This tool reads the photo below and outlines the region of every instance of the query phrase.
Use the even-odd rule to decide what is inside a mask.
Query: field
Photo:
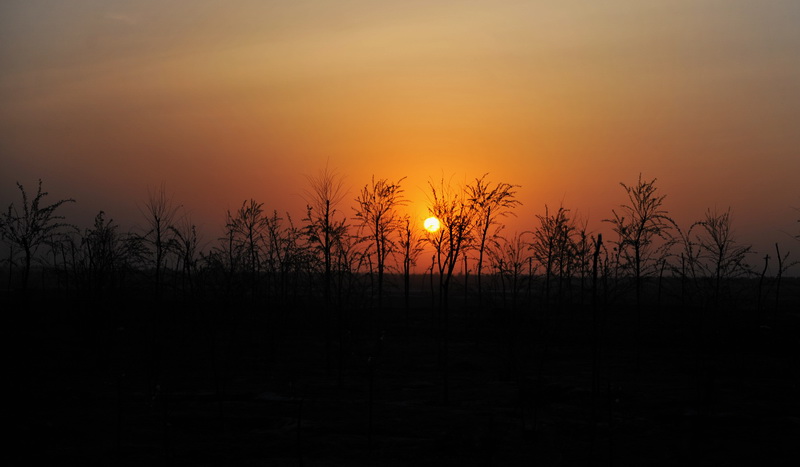
[[[651,286],[639,314],[628,298],[592,303],[587,296],[545,305],[522,292],[516,301],[497,295],[478,298],[453,287],[448,309],[440,308],[423,277],[416,277],[408,309],[398,288],[392,288],[380,308],[368,297],[357,306],[322,306],[312,298],[297,297],[272,303],[210,294],[159,297],[133,290],[97,296],[38,290],[26,296],[8,294],[9,358],[18,395],[12,409],[21,416],[15,464],[182,465],[640,465],[786,465],[800,450],[800,281],[785,278],[780,306],[731,301],[711,307],[669,295],[657,299]]]

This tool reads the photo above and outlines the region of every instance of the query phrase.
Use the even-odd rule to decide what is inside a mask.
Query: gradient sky
[[[221,229],[225,213],[250,197],[301,219],[306,179],[328,164],[346,176],[352,197],[372,177],[396,179],[407,175],[406,192],[418,212],[424,211],[426,181],[443,175],[463,182],[489,171],[491,179],[520,185],[518,219],[509,222],[509,230],[529,230],[545,203],[555,207],[562,202],[602,232],[611,230],[599,221],[625,199],[619,182],[634,183],[639,173],[658,180],[669,211],[682,223],[700,219],[707,207],[732,208],[739,237],[762,250],[777,240],[790,246],[789,233],[796,233],[800,193],[800,4],[797,0],[541,1],[294,1],[4,0],[0,5],[0,197],[3,207],[17,198],[15,180],[33,190],[38,177],[53,197],[74,197],[79,202],[65,211],[83,228],[101,208],[127,228],[140,221],[137,208],[146,198],[148,189],[163,182],[213,240]]]

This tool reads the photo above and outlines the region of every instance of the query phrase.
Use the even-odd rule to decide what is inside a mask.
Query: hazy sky
[[[619,183],[657,177],[669,210],[682,222],[699,220],[707,207],[732,208],[739,237],[762,248],[797,231],[800,184],[800,4],[797,0],[533,1],[281,1],[5,0],[0,3],[0,198],[3,207],[17,198],[15,180],[33,189],[39,177],[53,197],[74,197],[79,202],[67,212],[84,228],[100,208],[127,228],[138,221],[137,207],[145,200],[148,188],[162,183],[215,238],[224,221],[224,213],[250,197],[302,218],[304,180],[328,164],[345,174],[353,196],[372,177],[396,179],[407,175],[406,192],[418,212],[424,211],[426,181],[443,176],[463,181],[490,172],[490,179],[519,184],[520,209],[509,229],[528,230],[545,205],[563,204],[589,219],[597,231],[611,231],[601,220],[625,198]]]

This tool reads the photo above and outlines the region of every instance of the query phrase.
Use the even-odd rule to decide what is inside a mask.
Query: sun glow
[[[430,217],[425,219],[423,225],[425,229],[429,232],[433,233],[437,232],[440,228],[440,220],[435,217]]]

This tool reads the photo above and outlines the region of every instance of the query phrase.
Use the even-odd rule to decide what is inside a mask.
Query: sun
[[[440,220],[435,217],[430,217],[425,219],[423,225],[425,229],[429,232],[433,233],[437,232],[440,228]]]

